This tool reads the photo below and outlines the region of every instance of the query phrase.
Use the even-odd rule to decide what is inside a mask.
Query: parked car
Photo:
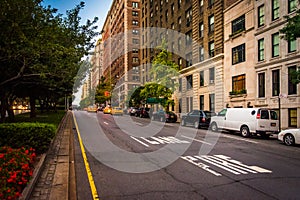
[[[98,107],[97,111],[100,112],[101,111],[102,112],[104,108],[101,106],[99,107]]]
[[[108,107],[108,106],[104,108],[103,111],[104,114],[111,114],[111,110],[112,112],[111,107]]]
[[[177,116],[174,112],[168,111],[160,110],[156,112],[154,112],[152,113],[151,120],[158,120],[162,122],[171,122],[175,123],[177,120]]]
[[[97,107],[95,106],[88,106],[87,111],[90,112],[97,112]]]
[[[151,116],[149,114],[150,108],[140,108],[138,113],[137,116],[139,116],[141,118],[148,118]]]
[[[254,134],[259,134],[263,137],[269,137],[273,133],[278,134],[278,128],[279,122],[276,111],[265,108],[226,108],[219,112],[217,116],[212,117],[211,120],[210,127],[212,131],[217,131],[218,129],[222,129],[232,131],[239,131],[243,137],[248,137]]]
[[[135,116],[136,112],[139,108],[135,107],[130,107],[128,110],[128,114],[131,116]]]
[[[288,129],[281,131],[278,135],[278,139],[286,144],[286,145],[291,146],[296,144],[300,144],[300,129],[298,128],[296,129]]]
[[[112,115],[123,115],[123,111],[121,107],[112,107],[111,112]]]
[[[216,113],[209,111],[197,110],[193,110],[190,112],[186,114],[188,115],[183,115],[181,118],[181,124],[182,126],[186,126],[190,125],[197,129],[200,128],[208,128],[211,120],[211,117],[216,115]]]

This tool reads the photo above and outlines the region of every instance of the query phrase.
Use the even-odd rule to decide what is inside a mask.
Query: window
[[[182,99],[180,97],[179,102],[179,113],[181,113],[182,107]]]
[[[138,63],[139,61],[138,57],[134,57],[132,58],[133,60],[132,59],[133,63]]]
[[[138,35],[139,33],[139,31],[134,29],[133,28],[132,32],[134,35]]]
[[[166,23],[168,20],[168,10],[166,10],[165,15]]]
[[[132,16],[138,16],[138,12],[136,11],[132,11]]]
[[[190,75],[186,77],[186,82],[187,80],[186,85],[187,90],[194,88],[193,87],[193,75]]]
[[[132,2],[132,7],[134,8],[138,8],[138,2]]]
[[[243,75],[239,75],[239,76],[232,77],[232,90],[235,91],[240,91],[245,90],[245,83],[246,77],[244,73]]]
[[[203,13],[203,0],[200,0],[199,3],[200,6],[199,13]]]
[[[269,115],[269,111],[267,110],[260,110],[260,118],[263,119],[269,119],[270,118]]]
[[[181,42],[182,44],[181,39],[182,38],[178,38],[178,50],[182,49],[181,48],[181,44],[182,46]]]
[[[258,97],[260,98],[265,97],[265,73],[262,73],[258,74]]]
[[[174,30],[175,28],[175,26],[173,22],[171,25],[171,29]]]
[[[182,2],[182,0],[178,0],[178,9],[180,9]]]
[[[178,58],[178,63],[180,70],[182,67],[182,58]]]
[[[190,7],[190,9],[186,11],[186,21],[187,19],[186,24],[188,28],[191,24],[192,22],[192,10]]]
[[[279,18],[279,0],[272,0],[272,20],[275,20]]]
[[[199,26],[199,36],[201,39],[204,35],[204,27],[203,23],[200,23]]]
[[[192,52],[191,52],[187,54],[186,55],[186,67],[192,66]]]
[[[215,68],[213,67],[214,68],[210,68],[209,71],[209,84],[214,84],[215,80]]]
[[[175,7],[173,3],[171,6],[171,15],[173,16],[174,15]]]
[[[245,15],[243,15],[241,16],[236,19],[232,21],[232,34],[245,30]]]
[[[241,44],[243,45],[240,45],[236,47],[235,46],[232,50],[232,63],[233,65],[238,63],[246,61],[245,60],[245,44]]]
[[[193,97],[190,97],[190,111],[193,110]]]
[[[209,32],[213,32],[214,30],[214,15],[210,16],[209,17]]]
[[[273,70],[272,73],[272,96],[278,96],[280,92],[280,73],[279,69],[277,70]]]
[[[288,0],[288,13],[290,13],[296,10],[297,8],[297,0]]]
[[[265,21],[265,20],[264,5],[260,6],[258,8],[258,27],[260,27],[264,25]]]
[[[209,42],[209,55],[210,57],[214,57],[214,41],[210,41],[212,42]]]
[[[188,46],[192,44],[192,31],[188,31],[190,32],[186,33],[186,46]]]
[[[204,71],[200,71],[200,86],[204,86]]]
[[[296,51],[296,40],[288,40],[288,52],[290,53]]]
[[[181,17],[179,17],[178,20],[178,28],[180,31],[181,27]]]
[[[199,49],[199,61],[204,61],[204,50],[203,46],[200,46]]]
[[[182,90],[182,78],[179,78],[179,92],[183,91]]]
[[[209,7],[213,6],[215,1],[213,0],[208,0],[208,7]]]
[[[133,19],[132,24],[137,26],[138,25],[138,21],[136,20],[134,20]]]
[[[272,35],[272,57],[276,57],[279,56],[279,33],[276,33]]]
[[[293,73],[296,72],[297,69],[296,66],[292,66],[288,68],[288,93],[289,95],[293,94],[297,94],[297,84],[293,84],[292,80],[293,78]]]
[[[199,106],[200,110],[204,110],[204,95],[200,95],[199,98]]]
[[[264,59],[264,38],[263,38],[259,40],[258,41],[258,61],[263,61]]]
[[[215,112],[215,94],[209,94],[209,106],[211,107],[209,107],[211,112]]]
[[[133,47],[132,53],[138,53],[138,49],[134,48]]]
[[[297,109],[295,108],[289,108],[288,111],[288,115],[289,123],[288,121],[289,127],[297,127]]]
[[[137,39],[133,39],[133,44],[139,44],[139,40]]]

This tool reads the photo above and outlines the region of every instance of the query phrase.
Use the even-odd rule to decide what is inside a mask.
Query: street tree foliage
[[[141,91],[140,94],[146,101],[148,97],[149,98],[164,98],[166,101],[161,102],[162,106],[166,108],[170,102],[169,98],[170,99],[177,86],[176,80],[179,74],[179,67],[172,59],[172,54],[167,51],[167,43],[163,39],[161,46],[157,47],[158,53],[153,60],[152,66],[149,74],[153,77],[153,81],[144,85],[144,87]]]
[[[105,79],[106,78],[102,76],[100,80],[100,85],[99,83],[96,89],[95,98],[95,102],[99,104],[106,104],[106,103],[111,97],[110,95],[106,95],[106,92],[110,92],[111,95],[111,88],[110,83],[109,81]]]
[[[1,122],[5,119],[5,113],[7,110],[13,120],[13,114],[11,108],[13,100],[18,97],[30,97],[31,117],[35,117],[35,103],[37,99],[41,99],[52,105],[56,105],[60,98],[72,94],[75,79],[81,80],[85,77],[76,75],[82,63],[81,58],[86,55],[93,46],[93,38],[97,35],[95,23],[99,20],[95,17],[93,21],[87,20],[86,24],[81,26],[79,14],[80,10],[84,7],[83,1],[73,9],[67,11],[66,16],[57,13],[57,9],[50,7],[43,7],[40,0],[1,0],[0,5],[0,80]]]
[[[284,34],[284,39],[288,41],[298,40],[296,39],[299,38],[300,38],[300,9],[297,9],[295,15],[289,16],[285,16],[287,23],[284,28],[279,31]],[[296,84],[300,83],[300,71],[298,70],[292,73],[292,81],[295,85]],[[300,4],[300,0],[298,2],[298,4]]]

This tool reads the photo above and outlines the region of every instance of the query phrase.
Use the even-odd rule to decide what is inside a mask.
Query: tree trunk
[[[30,110],[31,110],[30,114],[30,118],[35,118],[36,116],[36,108],[35,99],[32,95],[30,98]]]
[[[8,117],[10,122],[14,122],[15,119],[13,109],[13,100],[8,101],[10,102],[7,101],[6,109],[8,114]]]
[[[6,102],[4,97],[1,97],[1,103],[0,107],[1,111],[0,109],[1,115],[1,117],[0,122],[3,123],[5,122],[6,115],[5,102]]]

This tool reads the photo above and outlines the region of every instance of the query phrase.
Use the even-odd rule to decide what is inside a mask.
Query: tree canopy
[[[40,0],[3,0],[0,4],[0,85],[1,107],[1,120],[10,103],[15,97],[29,97],[33,100],[40,98],[46,98],[50,99],[54,102],[58,101],[59,97],[72,94],[75,79],[82,79],[85,77],[77,75],[81,62],[82,57],[88,54],[89,50],[93,47],[94,38],[97,34],[95,24],[98,19],[94,17],[93,21],[87,20],[86,24],[81,26],[79,12],[84,6],[83,2],[67,12],[65,16],[57,13],[57,9],[49,7],[43,7]],[[34,110],[31,110],[34,115]]]

